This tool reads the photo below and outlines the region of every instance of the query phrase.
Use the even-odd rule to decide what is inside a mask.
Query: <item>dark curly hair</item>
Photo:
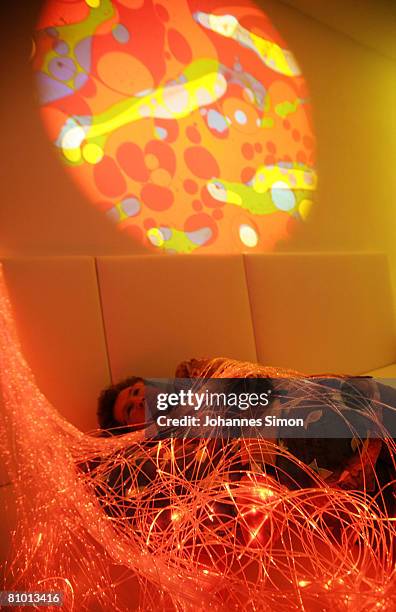
[[[97,417],[100,428],[113,435],[120,435],[132,431],[133,427],[120,424],[114,417],[113,411],[115,403],[119,394],[122,390],[139,382],[144,382],[142,378],[138,377],[130,377],[110,386],[102,391],[98,399]]]

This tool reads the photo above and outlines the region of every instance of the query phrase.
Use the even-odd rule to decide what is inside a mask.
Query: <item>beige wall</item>
[[[276,0],[266,0],[265,9],[298,57],[311,90],[318,143],[320,184],[317,204],[309,222],[291,242],[280,246],[280,250],[297,251],[385,250],[389,252],[396,286],[396,248],[392,240],[396,224],[395,206],[396,182],[394,167],[396,156],[396,62],[379,50],[367,47],[334,29],[335,15],[332,10],[332,28],[306,15],[294,6],[307,10],[307,0],[293,0],[294,8]],[[3,43],[6,54],[6,75],[2,89],[2,145],[0,151],[2,173],[8,177],[0,185],[0,255],[25,254],[106,254],[135,253],[139,250],[128,238],[120,233],[86,202],[84,197],[68,179],[47,140],[40,122],[28,60],[30,49],[30,34],[41,2],[8,3],[1,18],[10,33]],[[376,33],[381,36],[381,18],[385,33],[389,31],[387,13],[380,10],[383,0],[376,0]],[[343,6],[357,5],[351,0],[337,3],[340,23],[343,19]],[[365,25],[366,16],[354,10],[355,23]]]
[[[361,14],[356,9],[356,2],[349,1],[325,3],[332,5],[332,10],[317,9],[318,16],[331,22],[330,27],[296,9],[297,4],[305,11],[314,11],[309,0],[287,0],[293,7],[274,1],[265,1],[266,11],[289,43],[298,58],[310,87],[318,145],[318,169],[320,180],[317,206],[302,233],[283,249],[303,251],[381,250],[389,252],[393,285],[396,297],[396,174],[393,167],[396,157],[396,52],[392,54],[389,42],[389,2],[363,2]],[[370,5],[376,14],[375,27],[376,41],[371,31],[366,46],[334,28],[345,26],[344,8],[354,36],[366,29]],[[381,22],[387,38],[386,56],[381,44]],[[352,23],[351,5],[354,6],[354,29]],[[393,4],[393,15],[396,20],[396,5]],[[394,40],[396,40],[396,24],[395,20]],[[378,49],[371,47],[377,41]],[[334,16],[338,10],[338,23]]]

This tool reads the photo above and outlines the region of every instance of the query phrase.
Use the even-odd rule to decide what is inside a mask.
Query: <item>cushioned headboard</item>
[[[173,376],[178,361],[194,356],[208,356],[225,355],[235,358],[253,361],[257,359],[243,260],[241,256],[192,257],[188,256],[163,257],[143,257],[97,258],[99,283],[111,370],[114,380],[135,372],[145,376],[160,377]]]
[[[386,256],[382,254],[278,254],[261,256],[244,256],[255,334],[258,360],[263,363],[292,367],[308,373],[331,372],[358,374],[395,362],[396,352],[394,326],[394,317],[389,270]]]

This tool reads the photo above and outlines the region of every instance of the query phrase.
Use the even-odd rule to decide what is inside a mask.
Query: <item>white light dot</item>
[[[282,181],[277,181],[272,185],[271,192],[272,199],[274,203],[279,210],[287,211],[291,210],[295,207],[296,203],[295,195],[286,182]]]
[[[258,237],[257,233],[254,228],[246,224],[242,224],[239,228],[239,236],[242,243],[246,246],[252,248],[258,245]]]
[[[247,119],[246,115],[243,111],[239,110],[237,110],[234,114],[234,116],[236,120],[239,124],[243,125],[247,123]]]

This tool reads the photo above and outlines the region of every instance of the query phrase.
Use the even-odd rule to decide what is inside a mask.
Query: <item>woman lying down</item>
[[[145,381],[131,378],[102,393],[98,414],[101,428],[114,432],[119,425],[124,435],[88,435],[68,423],[40,392],[20,348],[7,295],[0,282],[0,379],[5,411],[0,426],[2,452],[12,484],[18,515],[14,545],[4,585],[7,590],[62,592],[64,610],[220,611],[323,610],[396,610],[395,537],[395,469],[393,440],[386,436],[374,438],[368,430],[365,438],[315,439],[184,439],[148,437],[144,424]],[[300,379],[299,373],[221,358],[204,362],[192,360],[178,366],[176,377]],[[357,401],[356,409],[384,408],[374,380],[354,378],[355,391],[339,401]],[[140,581],[139,603],[133,579]],[[314,427],[319,418],[318,413],[308,427]]]

